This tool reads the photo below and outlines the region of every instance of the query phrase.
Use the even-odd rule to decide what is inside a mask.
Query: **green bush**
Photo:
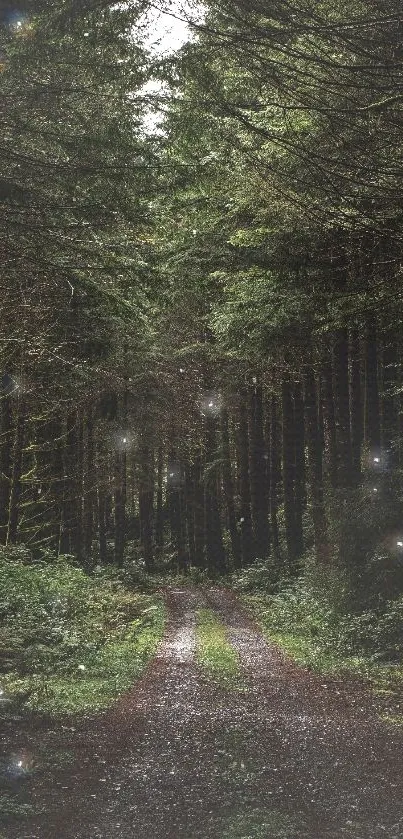
[[[401,503],[397,489],[390,487],[391,477],[377,477],[369,481],[366,487],[350,491],[348,496],[344,490],[342,494],[336,492],[331,503],[331,536],[336,548],[336,565],[349,577],[350,601],[350,610],[359,612],[366,609],[377,609],[384,603],[400,596],[403,592],[403,555],[396,544],[403,536],[401,522]],[[373,484],[377,484],[378,492],[374,497],[372,488]]]
[[[94,575],[88,576],[65,557],[54,558],[52,562],[30,562],[27,552],[3,551],[0,556],[0,669],[3,674],[2,683],[13,696],[26,695],[31,706],[44,707],[53,698],[58,709],[98,706],[129,685],[131,680],[151,654],[162,631],[162,605],[159,598],[126,590],[113,572],[97,570]]]
[[[268,593],[274,593],[278,591],[282,582],[286,581],[282,578],[279,566],[272,560],[256,560],[254,563],[247,567],[233,573],[231,580],[233,588],[238,591],[244,593],[256,591],[262,591]]]
[[[303,643],[304,655],[308,655],[312,663],[324,657],[369,656],[373,659],[396,661],[403,659],[403,596],[389,601],[380,600],[378,608],[351,611],[350,606],[352,598],[350,587],[351,581],[347,572],[340,569],[322,569],[308,563],[305,573],[300,579],[291,583],[275,594],[262,594],[261,588],[247,599],[258,618],[270,633],[278,637],[300,639]]]

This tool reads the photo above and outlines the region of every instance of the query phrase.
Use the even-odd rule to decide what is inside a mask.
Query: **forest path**
[[[26,784],[37,807],[45,807],[43,816],[0,831],[1,839],[139,839],[326,839],[397,839],[403,837],[403,733],[378,720],[369,695],[360,685],[320,678],[293,664],[265,640],[231,593],[219,589],[201,590],[172,588],[167,594],[168,626],[157,655],[141,681],[110,710],[72,731],[67,727],[63,734],[64,746],[69,755],[68,764],[36,772]],[[223,688],[211,681],[195,661],[195,615],[197,607],[207,605],[217,610],[239,655],[245,674],[243,689]],[[61,749],[59,731],[55,735]]]

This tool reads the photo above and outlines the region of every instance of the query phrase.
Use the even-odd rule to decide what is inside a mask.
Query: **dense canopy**
[[[210,2],[181,11],[190,20],[191,39],[173,54],[149,51],[148,2],[27,2],[2,4],[1,105],[2,146],[0,175],[3,327],[0,471],[0,534],[3,544],[26,543],[32,550],[74,554],[89,572],[94,566],[136,560],[150,569],[175,566],[221,572],[270,558],[275,574],[299,574],[308,555],[324,566],[342,563],[354,577],[372,575],[374,554],[395,568],[401,525],[401,373],[402,119],[401,8],[397,0],[261,2]]]

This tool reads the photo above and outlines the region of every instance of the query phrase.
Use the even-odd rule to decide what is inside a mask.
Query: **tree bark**
[[[254,542],[257,556],[261,559],[266,559],[269,553],[270,545],[269,518],[269,503],[266,471],[265,452],[263,406],[263,389],[261,385],[255,385],[251,397],[250,446],[250,477],[252,516],[254,536]]]
[[[84,492],[84,554],[86,567],[91,569],[93,564],[92,548],[94,529],[94,521],[96,502],[95,452],[94,441],[94,423],[92,409],[88,408],[86,423],[86,450],[85,469]]]
[[[385,333],[384,340],[382,358],[383,377],[382,386],[382,411],[381,440],[382,448],[385,452],[389,452],[389,462],[391,466],[396,466],[398,462],[398,440],[399,432],[398,399],[396,392],[398,388],[399,365],[398,352],[398,339],[395,333]]]
[[[2,378],[0,396],[0,413],[1,423],[0,432],[1,436],[0,455],[0,544],[5,544],[7,539],[12,471],[12,444],[13,421],[11,400],[12,384],[12,378],[6,373]]]
[[[323,397],[323,414],[325,437],[325,450],[327,454],[327,465],[330,484],[332,488],[337,488],[338,482],[337,455],[336,424],[332,365],[330,360],[326,360],[322,367]]]
[[[163,483],[164,461],[164,455],[163,448],[161,445],[158,450],[157,465],[157,486],[156,509],[155,536],[156,548],[158,556],[161,558],[164,551],[164,519],[163,496]]]
[[[220,573],[224,572],[226,565],[219,500],[217,486],[217,469],[219,464],[216,428],[216,419],[207,416],[206,421],[206,461],[205,484],[205,534],[206,556],[209,569]]]
[[[304,404],[304,402],[301,383],[297,381],[294,385],[294,428],[295,450],[295,512],[296,534],[297,556],[302,556],[304,549],[303,520],[303,513],[306,506],[306,476],[305,453]]]
[[[188,548],[189,564],[192,567],[196,565],[195,544],[195,503],[193,470],[190,464],[186,464],[185,469],[185,509],[186,517],[187,539]]]
[[[104,566],[108,563],[107,538],[107,520],[106,497],[105,491],[103,487],[98,487],[98,518],[99,540],[99,558],[100,564]]]
[[[122,567],[124,560],[124,552],[126,537],[126,505],[127,483],[127,457],[125,452],[117,452],[115,459],[115,488],[114,493],[115,533],[115,562],[118,567]]]
[[[299,538],[296,520],[295,499],[295,442],[294,411],[292,395],[292,389],[289,376],[285,373],[282,383],[282,459],[283,475],[285,532],[287,547],[289,570],[294,571],[299,555]]]
[[[205,561],[204,522],[205,518],[204,509],[204,489],[202,477],[202,470],[203,460],[201,454],[196,457],[193,467],[194,503],[194,527],[195,549],[195,565],[201,569],[205,567]]]
[[[377,334],[376,319],[373,315],[367,317],[365,347],[365,439],[371,458],[380,456],[381,439],[380,420],[380,409],[378,375],[378,357]]]
[[[245,388],[241,388],[239,396],[240,397],[239,416],[239,425],[237,437],[237,444],[239,464],[240,506],[240,516],[242,563],[246,566],[250,564],[254,558],[253,533],[252,527],[251,504],[250,478],[249,471],[249,445],[248,430],[247,405],[247,394]]]
[[[343,329],[337,334],[333,349],[336,428],[338,456],[338,485],[342,488],[348,488],[354,485],[354,471],[353,467],[350,422],[349,379],[349,347],[347,330]]]
[[[352,457],[354,481],[354,485],[358,486],[361,480],[362,474],[362,467],[361,462],[362,454],[363,432],[363,407],[362,400],[360,342],[359,334],[357,329],[352,329],[350,337],[350,399],[351,433]]]
[[[181,464],[177,461],[175,452],[173,449],[169,455],[168,469],[167,492],[168,505],[171,536],[171,541],[176,553],[178,570],[181,572],[186,572],[186,554],[184,536],[184,508],[182,487],[183,477]]]
[[[240,569],[242,561],[240,541],[236,518],[235,505],[234,484],[232,472],[230,446],[229,424],[228,411],[224,408],[221,415],[221,435],[222,457],[222,469],[224,494],[228,518],[228,525],[230,536],[233,562],[236,569]]]
[[[327,522],[324,500],[323,479],[323,467],[322,450],[318,417],[318,407],[315,376],[311,366],[307,365],[304,374],[305,415],[306,423],[306,438],[308,453],[308,468],[310,495],[310,503],[314,532],[314,537],[316,558],[318,563],[328,565],[330,557]]]
[[[82,559],[83,537],[82,504],[82,427],[81,418],[77,412],[73,412],[67,419],[66,444],[63,454],[64,472],[65,477],[64,484],[61,544],[61,552],[74,555],[80,560]]]
[[[271,535],[274,554],[280,562],[281,558],[278,518],[278,510],[279,496],[281,485],[281,438],[280,427],[278,419],[277,398],[273,395],[270,401],[270,448],[269,452],[270,488],[270,513]]]
[[[7,538],[7,543],[13,544],[17,543],[19,513],[19,505],[21,493],[21,482],[23,462],[24,437],[26,420],[25,407],[22,399],[19,399],[17,406],[17,415],[15,439],[13,451],[13,458],[11,488],[9,506],[9,516]]]
[[[154,459],[153,454],[147,444],[140,447],[138,455],[139,465],[139,504],[140,526],[140,539],[147,571],[151,571],[154,565],[153,546],[153,523],[154,501]]]

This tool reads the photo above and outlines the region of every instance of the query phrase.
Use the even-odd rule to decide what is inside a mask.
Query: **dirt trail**
[[[99,839],[326,839],[403,839],[403,734],[377,720],[369,695],[358,686],[319,678],[287,661],[276,648],[267,644],[231,594],[213,589],[205,593],[207,602],[216,608],[228,628],[229,637],[239,653],[245,673],[245,690],[225,690],[213,684],[195,663],[195,610],[205,599],[197,590],[172,590],[167,597],[170,621],[157,655],[141,682],[108,712],[63,735],[65,745],[72,750],[72,765],[35,773],[27,784],[37,807],[46,807],[45,815],[0,833],[2,839]]]

